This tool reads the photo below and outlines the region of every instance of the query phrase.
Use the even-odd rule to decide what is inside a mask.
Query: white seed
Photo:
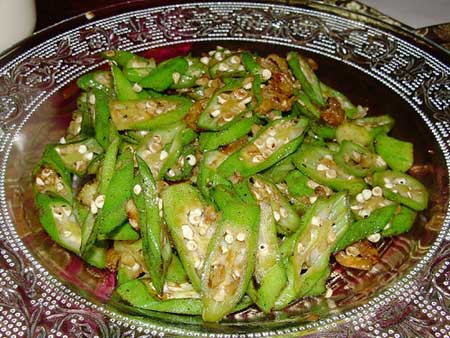
[[[265,81],[270,79],[272,75],[272,72],[268,69],[263,69],[261,73],[262,79]]]
[[[281,217],[286,218],[288,215],[287,210],[285,208],[281,207],[280,208],[279,210]]]
[[[196,216],[201,216],[203,212],[202,213],[202,209],[198,208],[194,208],[196,209],[192,209],[189,213],[189,215]]]
[[[223,103],[227,102],[228,98],[228,95],[226,94],[220,94],[217,98],[218,103],[221,104],[225,104]]]
[[[253,163],[259,163],[263,161],[264,160],[263,156],[259,155],[257,155],[253,157],[252,160]]]
[[[198,246],[197,246],[196,242],[195,242],[191,240],[187,242],[186,246],[189,252],[190,251],[194,251],[196,250]]]
[[[229,244],[233,243],[234,239],[233,235],[229,233],[228,232],[225,236],[225,242]]]
[[[137,83],[134,83],[133,88],[132,86],[133,90],[134,91],[138,93],[141,92],[143,88]]]
[[[270,149],[274,149],[277,145],[277,140],[273,137],[268,137],[265,142],[266,147]]]
[[[223,63],[221,63],[218,68],[218,70],[224,72],[229,70],[230,68],[227,64]]]
[[[189,213],[188,219],[189,223],[195,225],[199,224],[201,221],[201,217],[200,215],[190,214]]]
[[[311,189],[315,189],[315,188],[320,185],[314,181],[310,180],[307,181],[307,186],[311,188]]]
[[[93,158],[94,154],[93,152],[89,152],[84,155],[84,159],[89,160],[87,161],[91,161]]]
[[[349,207],[353,210],[359,210],[363,208],[363,206],[358,204],[357,205],[353,205]]]
[[[101,209],[104,205],[105,199],[105,195],[98,195],[95,200],[95,204],[97,207],[97,208]]]
[[[137,195],[139,195],[141,193],[142,189],[141,185],[137,184],[133,187],[133,192]]]
[[[355,257],[359,255],[360,254],[360,250],[357,247],[353,246],[349,246],[345,249],[345,253],[349,256],[355,256]]]
[[[196,157],[194,155],[190,154],[191,155],[187,155],[186,158],[187,161],[190,166],[194,166],[197,162]]]
[[[81,167],[82,169],[84,163],[81,161],[76,161],[75,164],[75,169],[77,170],[81,170]]]
[[[252,101],[252,97],[250,96],[247,97],[240,101],[241,104],[245,105],[251,102]]]
[[[167,175],[170,177],[174,177],[176,174],[174,170],[173,169],[169,169],[171,170],[168,170]]]
[[[382,157],[378,156],[376,159],[376,161],[375,161],[377,166],[382,167],[386,165],[386,163]]]
[[[223,302],[225,299],[225,291],[223,289],[219,289],[221,290],[215,294],[213,298],[216,302]]]
[[[240,234],[239,232],[236,238],[237,240],[241,242],[245,240],[246,238],[246,234],[241,232]]]
[[[129,221],[128,219],[129,223],[134,229],[138,229],[139,227],[139,226],[138,222],[134,219],[129,219]]]
[[[219,116],[221,112],[219,112],[221,111],[217,109],[217,110],[212,111],[210,114],[210,116],[214,118]]]
[[[384,183],[387,184],[387,183],[391,183],[391,180],[387,177],[384,178]]]
[[[396,179],[395,179],[394,183],[397,184],[406,184],[406,180],[403,178],[398,178]]]
[[[94,94],[90,94],[88,100],[89,104],[94,105],[95,105],[96,101],[96,98]]]
[[[298,253],[302,253],[305,249],[303,245],[301,244],[303,243],[299,243],[297,247],[297,251]]]
[[[162,145],[158,143],[153,142],[149,144],[148,148],[150,151],[150,153],[155,153],[161,149],[162,147]]]
[[[175,84],[178,84],[181,77],[181,74],[177,72],[173,72],[172,75],[172,79]]]
[[[86,145],[80,145],[78,149],[78,152],[81,154],[83,154],[87,152],[87,148]]]
[[[136,261],[131,268],[132,271],[135,272],[139,271],[140,267],[140,266]]]
[[[61,137],[59,141],[61,144],[65,144],[66,142],[66,141],[65,137]]]
[[[92,201],[91,206],[90,204],[90,209],[92,214],[97,214],[98,210],[97,205],[96,207],[95,201]]]
[[[239,56],[235,55],[230,58],[230,63],[233,64],[237,64],[241,62],[241,60]]]
[[[309,198],[310,204],[314,204],[317,200],[318,197],[316,196],[312,196],[310,197]]]
[[[214,58],[219,61],[222,61],[223,59],[223,54],[221,52],[217,52],[214,54]]]
[[[316,226],[320,226],[321,224],[321,219],[319,217],[315,216],[313,216],[311,220],[311,224]]]
[[[252,82],[249,82],[243,85],[243,87],[244,89],[249,90],[252,88]]]
[[[329,298],[332,297],[333,293],[333,290],[329,288],[326,289],[325,298]]]
[[[334,231],[330,231],[327,238],[328,243],[333,243],[336,239],[336,235]]]
[[[373,243],[376,243],[380,241],[381,237],[380,233],[376,233],[374,234],[373,234],[367,237],[368,240]]]
[[[383,196],[383,192],[381,187],[377,186],[372,189],[372,195],[376,197],[380,197]]]
[[[210,58],[206,56],[200,58],[200,62],[205,65],[208,65],[210,61]]]
[[[336,170],[332,169],[330,169],[326,171],[325,176],[330,179],[336,178],[337,177],[337,173]]]
[[[329,167],[321,163],[319,163],[316,168],[318,171],[324,171],[329,169]]]
[[[160,155],[159,159],[160,157],[160,160],[165,160],[168,156],[168,152],[164,150],[162,151],[161,151]]]
[[[48,168],[44,168],[41,173],[42,176],[47,178],[48,177],[52,175],[53,172],[54,171]]]
[[[361,194],[362,194],[364,200],[369,200],[372,196],[372,191],[369,189],[364,189]]]
[[[390,183],[385,183],[385,187],[389,189],[392,189],[393,188],[393,184],[389,182]]]
[[[185,224],[183,225],[182,226],[182,231],[183,237],[189,240],[192,240],[194,238],[194,234],[193,231],[189,225]]]
[[[364,198],[362,194],[363,193],[358,193],[356,196],[356,201],[360,203],[363,203],[364,202]]]
[[[390,228],[391,226],[391,222],[390,222],[388,223],[387,223],[383,230],[386,230]]]
[[[267,249],[267,248],[266,244],[262,243],[261,243],[258,248],[260,251],[266,251]]]
[[[361,156],[362,157],[360,153],[355,151],[352,151],[352,159],[354,159],[358,164],[361,160]]]
[[[234,270],[232,274],[232,278],[236,280],[240,278],[241,274],[240,273],[238,270]]]
[[[63,183],[59,182],[56,184],[56,186],[57,192],[61,192],[64,188],[64,187]]]
[[[332,159],[333,161],[333,159],[332,155],[328,154],[327,154],[323,156],[323,158],[331,161]]]
[[[36,184],[39,186],[44,186],[45,184],[43,180],[41,178],[37,177],[36,178]]]
[[[358,213],[361,217],[365,218],[369,216],[370,215],[370,211],[366,209],[363,209],[358,212]]]
[[[227,254],[225,253],[229,252],[228,246],[226,244],[222,244],[220,248],[221,248],[222,255],[223,254]]]
[[[198,230],[199,234],[202,236],[206,235],[207,231],[207,227],[204,226],[200,226]]]
[[[273,214],[274,218],[277,222],[280,221],[281,217],[280,213],[278,211],[274,211]]]
[[[203,262],[199,259],[196,259],[194,263],[194,267],[197,269],[199,269],[203,266]]]
[[[163,201],[162,199],[158,197],[157,199],[158,203],[158,207],[161,211],[163,208]]]
[[[53,212],[54,219],[55,218],[58,220],[62,220],[63,216],[63,214],[59,212]]]

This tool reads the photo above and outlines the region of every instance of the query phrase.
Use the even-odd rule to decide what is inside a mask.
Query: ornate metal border
[[[245,334],[204,334],[183,329],[163,327],[124,317],[103,306],[92,303],[60,284],[37,262],[17,235],[8,213],[5,194],[5,175],[8,158],[16,134],[25,124],[35,109],[51,95],[82,73],[98,65],[100,51],[118,48],[135,51],[185,42],[230,40],[243,41],[260,41],[313,51],[349,64],[370,75],[391,88],[413,107],[433,133],[441,149],[448,168],[450,163],[450,84],[449,67],[415,46],[391,34],[351,20],[313,10],[278,5],[251,3],[222,3],[216,2],[157,7],[123,14],[94,22],[61,34],[31,49],[0,68],[0,152],[2,157],[0,172],[0,205],[3,212],[0,217],[0,336],[44,337],[48,336],[83,337],[141,337],[170,336],[253,337],[276,336],[334,337],[447,336],[450,331],[450,237],[448,233],[449,213],[435,243],[413,270],[391,288],[365,305],[347,313],[324,319],[316,323],[274,332]]]

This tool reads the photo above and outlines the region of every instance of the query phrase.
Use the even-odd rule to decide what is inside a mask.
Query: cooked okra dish
[[[315,72],[318,64],[294,51],[284,55],[259,56],[251,52],[218,47],[202,55],[177,56],[161,62],[125,51],[104,52],[110,67],[84,74],[76,82],[81,92],[67,132],[58,142],[47,145],[32,177],[35,200],[42,226],[54,241],[95,267],[116,272],[117,281],[113,297],[147,315],[161,312],[202,317],[205,322],[216,322],[233,313],[252,306],[265,313],[281,310],[306,296],[333,297],[333,290],[327,286],[333,261],[348,269],[372,270],[378,259],[375,243],[410,230],[419,212],[428,207],[428,193],[426,187],[408,171],[414,164],[413,144],[390,135],[395,121],[390,115],[369,115],[368,109],[354,104],[342,93],[320,81]]]

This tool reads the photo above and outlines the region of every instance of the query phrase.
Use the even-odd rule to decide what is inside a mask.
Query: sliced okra
[[[35,193],[47,194],[50,193],[60,196],[65,199],[70,203],[72,202],[72,191],[70,174],[66,168],[64,163],[55,149],[55,145],[48,145],[45,150],[42,159],[40,160],[33,173],[33,188]]]
[[[379,186],[383,189],[383,193],[388,199],[402,204],[416,211],[420,211],[426,209],[428,202],[428,191],[422,183],[407,174],[396,171],[386,170],[388,171],[379,172],[374,174],[373,179],[374,184]]]
[[[167,170],[165,174],[164,179],[171,182],[179,181],[188,179],[192,176],[192,172],[197,163],[196,153],[196,149],[194,145],[190,144],[191,145],[184,146],[179,157],[177,159],[175,164],[171,166],[169,170]]]
[[[167,270],[171,260],[171,249],[169,241],[167,228],[161,216],[160,207],[161,200],[158,195],[158,190],[150,170],[145,161],[138,157],[137,160],[139,173],[135,180],[135,184],[133,188],[133,199],[139,214],[138,221],[142,240],[144,261],[151,277],[153,285],[159,294],[162,293]]]
[[[372,141],[372,137],[367,129],[361,126],[356,124],[355,121],[350,122],[345,122],[339,125],[336,130],[336,139],[338,143],[342,143],[345,140],[347,140],[364,147],[366,147],[370,145]]]
[[[155,60],[152,58],[148,59],[126,51],[115,51],[111,50],[103,53],[103,56],[109,60],[114,61],[122,67],[123,67],[123,72],[130,82],[138,82],[149,74],[156,66]]]
[[[95,108],[93,113],[95,124],[95,137],[98,143],[105,149],[108,147],[110,140],[110,136],[111,126],[110,117],[111,117],[109,105],[110,100],[110,96],[103,92],[98,90],[94,90],[89,99],[91,103]]]
[[[240,149],[236,151],[222,163],[218,169],[218,172],[225,177],[229,177],[236,173],[245,177],[250,176],[266,169],[295,151],[301,143],[303,139],[303,134],[308,125],[308,120],[304,118],[284,118],[273,121],[259,131],[249,142]]]
[[[335,162],[349,174],[359,177],[364,177],[377,171],[382,171],[386,169],[386,161],[380,155],[371,152],[366,148],[347,140],[343,140],[340,145],[339,152],[333,155]]]
[[[287,57],[288,64],[293,73],[295,77],[299,80],[304,91],[309,97],[312,101],[320,107],[325,107],[326,102],[322,93],[320,82],[306,59],[301,56],[295,52],[290,52]]]
[[[390,221],[383,229],[381,232],[382,237],[395,236],[407,232],[411,229],[414,224],[417,214],[418,213],[405,206],[401,206],[399,209],[397,208],[392,219]]]
[[[77,82],[77,86],[81,89],[88,91],[91,89],[96,89],[103,92],[108,93],[110,92],[113,86],[112,76],[110,72],[105,70],[99,70],[97,71],[93,71],[85,74],[78,78]]]
[[[287,200],[275,185],[262,177],[261,175],[256,175],[251,177],[248,181],[249,188],[255,199],[259,202],[265,202],[271,205],[273,216],[276,222],[278,232],[285,234],[295,232],[300,223],[300,218],[296,212]]]
[[[176,89],[180,89],[191,88],[195,86],[198,79],[205,75],[208,71],[208,67],[199,60],[201,59],[191,56],[184,57],[188,64],[188,69],[182,74],[176,72],[172,73],[173,85],[172,83],[171,88]]]
[[[260,213],[258,205],[235,202],[227,205],[223,210],[222,218],[212,238],[208,248],[207,258],[205,262],[201,283],[202,299],[204,307],[202,317],[206,322],[215,322],[220,320],[236,306],[246,291],[255,265],[255,254],[258,232],[258,226]]]
[[[282,182],[291,171],[296,169],[296,168],[292,161],[293,157],[293,155],[289,155],[266,170],[262,173],[262,175],[270,180],[271,182],[278,183]]]
[[[249,287],[255,290],[255,302],[265,313],[269,313],[273,307],[279,295],[284,288],[287,282],[286,272],[282,263],[278,245],[278,240],[276,226],[271,205],[266,202],[259,203],[260,209],[260,213],[259,232],[256,253],[256,260],[252,281]]]
[[[310,131],[318,138],[325,140],[332,140],[336,139],[336,134],[337,128],[334,127],[326,124],[322,124],[320,121],[316,121],[310,124]]]
[[[111,64],[111,72],[113,76],[115,93],[118,100],[139,100],[140,96],[131,83],[125,76],[117,65]]]
[[[209,73],[212,78],[223,77],[240,77],[245,76],[246,73],[244,65],[242,63],[242,59],[240,53],[235,53],[227,55],[222,57],[222,61],[215,57],[220,55],[218,51],[213,57],[217,62],[209,68]]]
[[[374,210],[369,217],[361,219],[357,221],[350,225],[346,232],[341,236],[333,247],[334,252],[337,252],[345,248],[351,244],[366,238],[371,235],[381,232],[386,226],[393,217],[398,205],[393,204]]]
[[[137,278],[142,275],[147,273],[145,266],[143,254],[142,249],[142,240],[140,239],[136,241],[115,241],[110,256],[115,257],[115,261],[108,262],[112,265],[116,265],[118,274],[117,273],[118,284],[120,285]]]
[[[323,277],[324,271],[329,271],[329,260],[332,250],[336,243],[349,229],[351,218],[346,193],[340,193],[327,199],[318,201],[312,207],[304,216],[302,225],[299,229],[297,238],[292,255],[292,261],[294,269],[294,287],[297,297],[301,297],[308,293]]]
[[[127,221],[121,225],[113,231],[105,236],[105,239],[108,239],[116,241],[135,241],[139,239],[140,237],[139,232]]]
[[[352,123],[364,128],[368,131],[370,136],[372,139],[379,134],[387,134],[392,128],[395,122],[391,116],[387,115],[382,115],[380,116],[366,117],[353,120]]]
[[[162,62],[155,67],[149,74],[149,75],[141,79],[138,83],[144,88],[149,88],[159,92],[163,92],[170,87],[175,83],[174,79],[178,78],[174,74],[182,75],[186,73],[189,67],[188,61],[183,57],[176,57]]]
[[[200,164],[196,182],[199,189],[206,200],[212,202],[210,194],[211,194],[210,189],[220,184],[227,186],[231,186],[231,182],[226,179],[217,173],[217,169],[226,159],[229,156],[217,150],[213,150],[215,151],[210,151],[203,154],[203,158]]]
[[[295,155],[293,162],[302,173],[319,183],[339,191],[347,189],[352,196],[362,191],[367,186],[363,179],[346,173],[341,167],[337,165],[333,158],[333,152],[332,152],[326,148],[312,145],[304,145]]]
[[[212,206],[205,203],[199,191],[188,183],[182,183],[169,186],[162,194],[164,217],[167,223],[170,233],[186,272],[195,289],[200,291],[200,280],[203,270],[207,253],[207,249],[216,227],[217,219],[218,215]]]
[[[414,153],[413,144],[409,142],[402,141],[384,134],[379,134],[375,140],[375,147],[376,151],[386,162],[391,169],[398,171],[405,172],[413,165],[414,159]]]
[[[320,111],[314,104],[310,99],[308,95],[303,91],[299,91],[296,96],[297,96],[297,100],[295,102],[293,106],[293,113],[296,114],[300,114],[313,119],[319,119],[320,117],[321,112]]]
[[[114,124],[118,130],[149,130],[172,124],[177,122],[184,118],[188,111],[192,103],[189,99],[179,96],[163,96],[158,98],[143,100],[111,100],[109,106],[111,113],[111,117]]]
[[[383,191],[380,186],[376,186],[371,189],[365,189],[359,193],[352,199],[350,207],[356,219],[361,219],[369,217],[373,211],[386,206],[394,204],[394,203],[383,196]]]
[[[81,236],[81,228],[76,218],[71,205],[64,199],[60,197],[41,194],[36,194],[36,202],[40,217],[40,221],[44,229],[57,244],[77,254],[80,254]]]
[[[214,150],[220,147],[231,143],[246,135],[251,131],[252,127],[257,121],[257,117],[253,117],[245,118],[237,119],[230,124],[226,129],[216,132],[204,132],[200,134],[199,140],[199,144],[200,150],[205,151]]]
[[[214,131],[220,130],[225,128],[239,116],[240,116],[249,110],[247,106],[252,100],[252,93],[251,88],[247,90],[243,86],[241,80],[235,80],[217,90],[211,98],[203,111],[200,115],[197,123],[199,128]]]
[[[180,284],[188,282],[188,277],[179,258],[177,254],[172,254],[171,262],[167,270],[166,278],[166,282],[170,282],[178,284]]]
[[[365,113],[363,107],[353,105],[351,101],[343,94],[335,89],[330,87],[325,84],[321,82],[321,86],[322,92],[327,99],[331,97],[336,99],[340,104],[346,115],[349,119],[353,119],[362,114]]]

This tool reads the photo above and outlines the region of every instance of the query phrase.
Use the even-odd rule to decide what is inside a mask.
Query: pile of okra
[[[47,147],[33,174],[33,188],[42,226],[55,242],[79,256],[92,266],[117,271],[116,298],[146,314],[161,312],[202,316],[204,321],[219,321],[228,314],[253,306],[266,313],[282,309],[304,296],[333,296],[333,291],[327,287],[331,261],[336,261],[347,268],[370,270],[377,261],[376,241],[411,230],[418,212],[427,208],[428,192],[421,182],[406,173],[413,164],[413,145],[388,135],[395,123],[390,115],[367,116],[367,108],[356,106],[343,94],[321,82],[315,74],[317,63],[292,51],[285,57],[272,54],[264,57],[245,51],[218,48],[199,56],[179,56],[160,62],[124,51],[104,52],[110,69],[89,72],[76,80],[81,93],[65,136]]]

